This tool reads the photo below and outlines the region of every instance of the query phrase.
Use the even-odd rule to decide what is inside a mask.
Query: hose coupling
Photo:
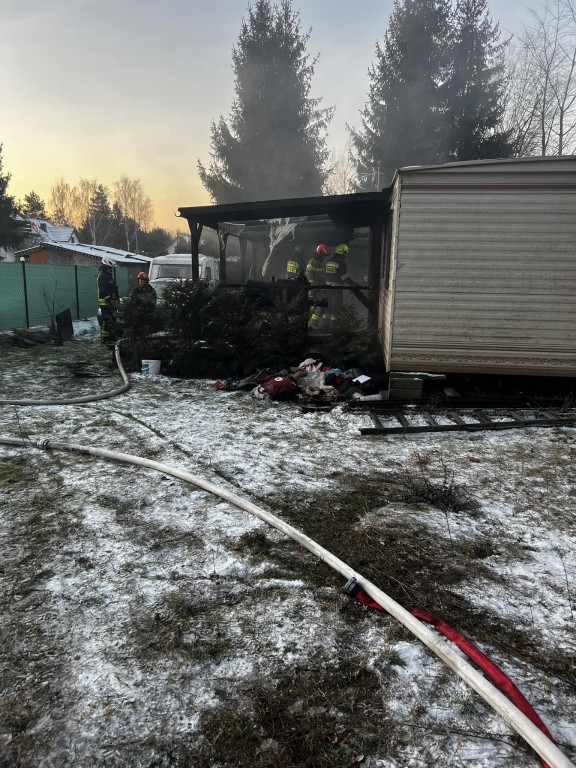
[[[355,577],[352,577],[345,585],[342,590],[345,595],[352,598],[356,597],[361,588],[357,581]]]
[[[41,440],[37,441],[36,445],[39,449],[46,450],[49,448],[51,440],[47,439],[43,439],[45,440]]]

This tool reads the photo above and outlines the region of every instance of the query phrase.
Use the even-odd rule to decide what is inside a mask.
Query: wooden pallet
[[[496,421],[485,411],[481,409],[477,409],[464,413],[457,410],[447,410],[441,414],[450,420],[451,424],[439,424],[435,415],[425,410],[418,411],[413,414],[408,414],[404,411],[393,411],[388,414],[397,421],[398,426],[385,426],[381,421],[377,413],[373,409],[369,413],[374,426],[360,429],[361,435],[376,435],[409,434],[465,431],[470,432],[538,427],[570,426],[576,424],[576,415],[564,414],[556,409],[549,409],[534,411],[534,418],[527,418],[512,410],[505,410],[505,414],[510,420]],[[426,425],[414,426],[410,418],[414,419],[416,415],[426,420]],[[463,416],[474,420],[468,422]]]

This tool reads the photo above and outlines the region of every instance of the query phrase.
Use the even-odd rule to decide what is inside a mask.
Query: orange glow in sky
[[[211,120],[228,115],[235,94],[231,56],[249,0],[92,0],[2,0],[0,11],[2,38],[0,92],[0,141],[3,145],[3,169],[12,175],[8,192],[18,199],[35,190],[49,206],[50,188],[59,176],[76,185],[81,177],[95,179],[108,187],[123,175],[140,179],[153,204],[155,223],[171,231],[186,231],[185,222],[174,217],[179,206],[205,205],[211,202],[197,175],[197,159],[209,165]],[[346,123],[358,128],[369,85],[367,71],[374,58],[375,42],[383,39],[394,0],[293,0],[293,7],[300,10],[302,32],[312,29],[308,49],[312,58],[319,54],[310,95],[323,98],[322,105],[337,107],[328,138],[329,146],[341,151],[347,140]],[[504,30],[517,27],[521,17],[526,18],[525,0],[491,0],[492,18],[501,21]]]

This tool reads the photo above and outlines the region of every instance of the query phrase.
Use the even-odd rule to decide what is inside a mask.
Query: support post
[[[27,292],[26,264],[25,260],[23,257],[21,260],[22,265],[23,283],[25,310],[26,328],[30,328],[29,312],[29,308]]]
[[[246,283],[246,253],[247,243],[246,239],[240,237],[240,284],[245,285]]]
[[[373,329],[377,329],[379,318],[380,284],[381,280],[382,245],[383,243],[383,226],[385,222],[385,215],[379,214],[375,218],[370,228],[369,248],[370,258],[370,284],[371,288],[369,316],[369,327]]]
[[[74,264],[75,291],[76,297],[76,308],[77,320],[80,320],[80,309],[79,298],[78,275],[78,266]]]
[[[199,244],[203,226],[201,223],[193,222],[188,221],[191,235],[191,249],[192,271],[192,278],[194,282],[199,282]]]
[[[221,285],[226,285],[227,281],[226,264],[226,249],[229,233],[221,233],[218,229],[219,249],[219,280]]]

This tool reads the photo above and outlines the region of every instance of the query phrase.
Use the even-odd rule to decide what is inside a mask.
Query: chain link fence
[[[48,325],[59,312],[69,309],[73,320],[83,319],[95,316],[98,308],[96,282],[98,267],[43,265],[20,263],[0,263],[0,330]],[[128,271],[124,269],[114,269],[115,277],[120,295],[125,295],[129,292],[128,279]]]

